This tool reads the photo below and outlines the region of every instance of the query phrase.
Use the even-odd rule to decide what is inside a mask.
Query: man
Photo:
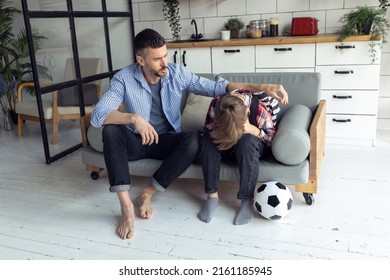
[[[151,205],[151,199],[156,190],[164,192],[172,182],[184,172],[197,156],[199,148],[199,136],[197,132],[180,132],[181,115],[180,108],[182,94],[189,92],[209,96],[218,96],[234,89],[244,87],[254,92],[265,91],[284,103],[288,101],[287,94],[281,85],[261,85],[237,83],[230,83],[226,80],[212,81],[198,76],[175,64],[167,64],[167,50],[164,38],[154,30],[146,29],[135,36],[134,43],[137,63],[124,68],[113,77],[108,88],[96,106],[92,114],[91,124],[96,127],[104,126],[103,133],[103,150],[110,186],[110,191],[117,193],[121,208],[122,219],[117,228],[117,234],[123,239],[133,238],[135,232],[134,221],[134,209],[129,192],[131,185],[128,164],[128,160],[136,160],[144,158],[150,158],[163,160],[162,164],[152,177],[149,185],[143,188],[137,198],[141,218],[150,219],[153,212]],[[124,106],[124,112],[117,111],[122,102]]]

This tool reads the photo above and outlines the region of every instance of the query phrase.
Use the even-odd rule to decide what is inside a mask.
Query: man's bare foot
[[[134,211],[134,207],[130,197],[130,195],[128,191],[119,191],[117,194],[120,202],[121,208],[121,213],[122,215],[120,224],[117,226],[117,230],[116,231],[120,238],[125,239],[129,239],[133,237],[135,233],[135,228],[134,224],[135,218]]]
[[[130,239],[134,236],[135,232],[135,228],[134,223],[135,218],[133,205],[132,205],[128,207],[124,207],[121,209],[122,215],[121,221],[120,223],[117,227],[117,233],[121,239]]]
[[[137,202],[140,210],[140,216],[145,219],[149,219],[152,217],[153,211],[151,204],[151,200],[152,196],[156,189],[152,186],[150,187],[145,187],[138,196],[137,198]]]

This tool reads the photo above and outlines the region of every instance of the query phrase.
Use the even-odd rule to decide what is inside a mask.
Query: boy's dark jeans
[[[157,171],[153,174],[153,184],[158,190],[163,191],[190,166],[198,154],[199,150],[199,134],[196,132],[184,132],[159,134],[159,144],[143,145],[140,135],[134,133],[124,125],[117,125],[112,124],[104,126],[103,133],[103,149],[105,162],[109,179],[111,193],[125,190],[129,190],[131,185],[128,162],[146,158],[163,160],[163,162]]]
[[[265,153],[268,148],[261,142],[259,138],[251,134],[243,134],[238,143],[228,150],[221,151],[217,149],[207,132],[201,139],[201,157],[202,167],[205,183],[205,192],[208,194],[218,192],[217,184],[218,184],[221,160],[226,159],[235,159],[238,165],[240,176],[239,191],[236,197],[241,200],[246,200],[253,199],[254,195],[254,190],[257,182],[259,167],[259,160]]]

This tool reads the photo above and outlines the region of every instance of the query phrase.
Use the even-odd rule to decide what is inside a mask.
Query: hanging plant
[[[173,40],[180,40],[180,33],[181,29],[180,22],[179,8],[179,4],[178,0],[164,0],[163,7],[163,11],[164,17],[168,22],[172,32]]]

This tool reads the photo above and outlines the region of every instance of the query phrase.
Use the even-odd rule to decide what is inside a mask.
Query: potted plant
[[[163,7],[163,11],[164,19],[167,20],[171,29],[174,42],[175,41],[180,40],[180,34],[181,28],[180,21],[180,17],[179,13],[180,7],[178,0],[164,0]]]
[[[224,28],[231,31],[231,38],[238,38],[239,36],[239,30],[244,28],[245,25],[244,24],[239,18],[235,17],[236,18],[231,18],[227,20],[224,24]]]
[[[32,65],[29,58],[29,52],[27,35],[25,29],[21,29],[17,35],[12,32],[12,25],[15,14],[20,12],[20,11],[10,6],[8,0],[0,0],[0,75],[3,81],[2,90],[7,91],[2,95],[1,109],[14,116],[13,118],[14,122],[16,121],[15,106],[17,98],[17,87],[23,82],[32,80]],[[32,33],[35,51],[39,50],[45,37],[40,35],[37,28],[33,26]],[[39,75],[47,79],[51,80],[51,76],[50,76],[47,68],[38,64],[37,67]]]
[[[355,9],[344,15],[339,19],[343,24],[342,30],[339,35],[338,41],[342,42],[347,38],[351,36],[367,35],[371,35],[371,41],[370,55],[372,62],[376,62],[376,50],[375,45],[381,47],[383,43],[387,43],[387,30],[390,26],[388,21],[385,16],[386,16],[387,7],[390,5],[387,0],[382,0],[380,4],[379,8],[364,6],[359,6]]]

